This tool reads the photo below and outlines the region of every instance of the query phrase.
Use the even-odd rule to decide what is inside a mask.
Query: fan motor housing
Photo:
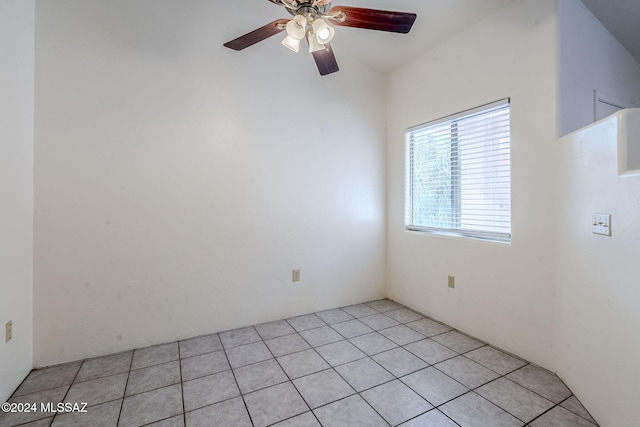
[[[300,14],[305,15],[309,14],[314,17],[324,15],[328,13],[331,7],[331,3],[320,5],[312,6],[313,2],[312,0],[304,1],[305,0],[294,2],[299,6],[295,9],[285,8],[290,14],[294,16]]]

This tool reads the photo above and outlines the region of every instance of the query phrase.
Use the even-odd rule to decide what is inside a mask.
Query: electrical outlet
[[[448,276],[448,287],[451,288],[455,288],[455,277],[453,276]]]
[[[5,326],[6,332],[6,341],[4,342],[9,342],[12,338],[12,321],[8,321]]]
[[[295,282],[299,282],[300,280],[300,270],[298,269],[294,269],[292,273],[292,281]]]
[[[592,219],[592,231],[594,234],[598,234],[607,236],[611,236],[611,214],[593,214]]]

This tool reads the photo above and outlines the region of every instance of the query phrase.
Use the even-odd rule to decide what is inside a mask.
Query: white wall
[[[40,366],[209,333],[382,297],[385,277],[384,152],[384,77],[335,51],[342,71],[321,78],[310,55],[288,52],[276,37],[239,53],[222,47],[223,43],[283,15],[281,10],[268,2],[238,1],[227,2],[163,0],[71,1],[37,1],[36,23],[35,234],[35,365]],[[301,268],[302,283],[293,285],[290,276],[293,268]],[[263,18],[247,20],[246,8],[258,8]]]
[[[640,373],[637,364],[640,359],[640,312],[637,305],[640,300],[640,271],[637,266],[640,255],[640,223],[637,216],[640,211],[640,175],[618,177],[617,139],[620,117],[631,112],[640,117],[640,110],[626,110],[560,139],[558,148],[561,164],[557,187],[558,225],[557,311],[556,315],[558,356],[558,373],[602,426],[640,426]],[[612,215],[612,237],[592,234],[590,216],[594,213],[608,213]],[[638,144],[639,125],[632,136]]]
[[[475,336],[546,367],[553,367],[553,326],[554,280],[553,212],[556,70],[556,1],[522,0],[506,8],[391,74],[388,86],[388,256],[387,279],[389,296],[415,309],[432,316]],[[506,97],[512,97],[512,241],[510,245],[436,236],[405,231],[403,226],[404,156],[404,130],[409,127]],[[456,289],[447,288],[447,274],[456,276]]]
[[[3,0],[0,4],[0,237],[0,344],[0,402],[4,402],[13,392],[32,367],[32,350],[33,238],[33,113],[34,39],[34,0]],[[13,339],[5,344],[5,325],[10,319],[13,323]]]
[[[606,29],[593,15],[580,0],[562,0],[558,2],[559,38],[559,91],[558,114],[558,135],[565,135],[594,122],[594,90],[600,91],[608,95],[640,106],[640,65],[631,55]]]
[[[640,255],[638,213],[640,206],[640,182],[638,176],[619,177],[617,137],[620,120],[628,111],[579,130],[560,139],[558,147],[559,169],[557,188],[557,237],[556,346],[558,350],[557,371],[602,426],[640,425],[640,411],[637,406],[640,396],[640,373],[637,368],[640,351],[637,333],[640,328],[640,317],[636,306],[640,296],[640,277],[636,265]],[[626,101],[640,105],[640,65],[578,0],[559,1],[559,69],[558,128],[561,136],[593,122],[593,91],[597,90]],[[590,225],[592,213],[612,213],[613,237],[592,235]],[[631,136],[637,143],[637,132]]]

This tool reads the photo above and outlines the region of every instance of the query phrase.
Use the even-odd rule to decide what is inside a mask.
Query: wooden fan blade
[[[272,22],[262,27],[224,44],[224,46],[234,50],[239,51],[251,46],[283,31],[285,25],[290,21],[287,19],[281,19]]]
[[[347,17],[342,23],[339,19],[331,19],[331,23],[336,25],[343,26],[384,31],[402,33],[406,34],[410,31],[417,16],[415,13],[409,13],[379,10],[344,6],[338,6],[331,8],[328,14],[332,16],[341,12]]]
[[[312,53],[313,57],[315,61],[321,76],[323,76],[339,71],[339,68],[335,56],[331,47],[329,44],[325,44],[325,49],[318,51]]]

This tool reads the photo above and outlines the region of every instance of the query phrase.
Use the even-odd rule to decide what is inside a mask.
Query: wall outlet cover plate
[[[5,342],[9,342],[12,338],[12,321],[8,321],[5,326],[6,338]]]

